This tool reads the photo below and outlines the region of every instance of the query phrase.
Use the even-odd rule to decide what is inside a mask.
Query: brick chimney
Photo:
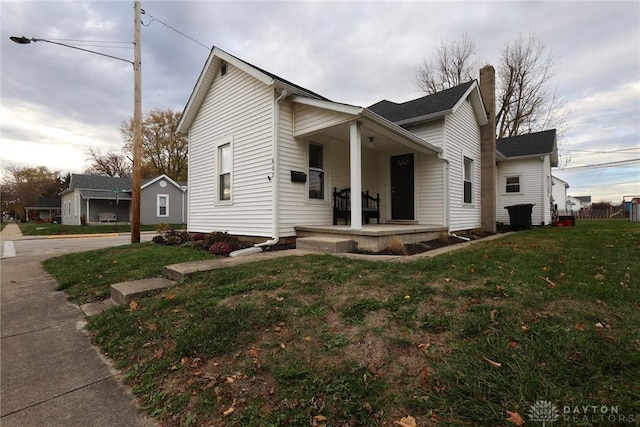
[[[496,136],[495,131],[496,123],[495,90],[495,68],[489,64],[480,69],[480,74],[479,87],[486,111],[488,119],[488,123],[481,127],[481,227],[484,232],[496,233],[496,206],[497,202],[496,191],[497,172],[496,159]]]

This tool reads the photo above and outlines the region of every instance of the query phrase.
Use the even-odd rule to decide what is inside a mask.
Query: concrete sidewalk
[[[133,397],[120,382],[118,374],[91,343],[84,329],[84,317],[79,307],[68,302],[64,293],[55,290],[57,283],[40,265],[46,256],[33,257],[4,258],[1,262],[0,297],[0,328],[1,332],[0,359],[0,394],[1,398],[0,423],[3,427],[54,426],[152,426],[157,425],[140,412]],[[17,225],[8,225],[1,234],[2,241],[15,240],[21,236],[16,234]]]

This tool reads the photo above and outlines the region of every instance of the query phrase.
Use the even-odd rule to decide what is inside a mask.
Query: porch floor
[[[447,228],[443,226],[433,225],[407,224],[397,224],[384,223],[380,224],[364,224],[361,230],[350,229],[351,225],[315,225],[295,226],[296,234],[298,238],[312,237],[349,239],[354,241],[359,249],[371,251],[375,252],[383,250],[389,246],[392,239],[398,239],[404,244],[409,244],[441,238],[447,235]]]

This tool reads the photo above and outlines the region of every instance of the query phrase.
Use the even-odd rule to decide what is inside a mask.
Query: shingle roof
[[[398,122],[409,119],[449,111],[459,102],[461,98],[475,81],[470,81],[465,83],[437,93],[402,103],[397,103],[386,100],[381,101],[368,107],[368,109],[393,122]]]
[[[535,155],[552,155],[556,154],[556,129],[515,136],[496,140],[496,148],[501,154],[508,158]]]
[[[125,178],[102,176],[95,175],[73,174],[71,178],[70,189],[106,190],[131,190],[132,186],[132,182],[131,178]]]
[[[94,190],[81,190],[80,193],[83,199],[91,199],[116,200],[116,193],[111,190],[104,190],[100,191]],[[118,200],[132,200],[132,192],[121,192],[117,194]]]
[[[61,199],[60,197],[40,196],[39,195],[38,206],[41,207],[55,207],[60,208],[61,206]]]

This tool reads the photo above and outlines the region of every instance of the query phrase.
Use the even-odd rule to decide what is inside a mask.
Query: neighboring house
[[[567,210],[574,212],[579,212],[583,210],[591,208],[591,196],[573,196],[567,195]]]
[[[189,203],[188,230],[194,232],[226,231],[232,234],[276,239],[296,235],[296,227],[316,225],[331,227],[333,220],[333,189],[351,188],[351,219],[349,229],[354,231],[363,230],[361,192],[380,196],[380,223],[428,225],[450,231],[474,229],[481,226],[480,151],[480,127],[488,122],[477,81],[473,81],[436,94],[400,104],[382,101],[368,108],[334,102],[239,59],[214,47],[203,69],[181,117],[177,130],[189,138]]]
[[[552,204],[557,210],[561,212],[565,212],[570,210],[567,205],[567,188],[569,188],[569,184],[567,182],[560,179],[552,175]]]
[[[92,175],[72,174],[69,188],[60,193],[62,200],[62,224],[79,225],[83,223],[116,222],[131,222],[132,183],[130,178],[122,178]],[[164,174],[152,179],[142,181],[141,189],[140,224],[177,223],[184,223],[186,219],[186,197],[187,187],[185,183],[178,183]]]
[[[630,203],[630,221],[636,222],[640,222],[640,198],[633,198]]]
[[[25,216],[28,222],[29,221],[59,222],[61,213],[61,201],[60,197],[54,197],[40,196],[36,206],[25,207]]]
[[[506,224],[510,223],[509,213],[506,207],[521,204],[534,204],[531,216],[532,225],[549,225],[552,221],[552,191],[551,168],[558,165],[558,158],[556,140],[556,129],[544,131],[496,140],[498,167],[496,216],[498,221]]]
[[[187,215],[187,183],[183,182],[175,181],[163,174],[155,178],[142,181],[141,190],[141,224],[153,224],[164,223],[171,224],[186,223]]]

